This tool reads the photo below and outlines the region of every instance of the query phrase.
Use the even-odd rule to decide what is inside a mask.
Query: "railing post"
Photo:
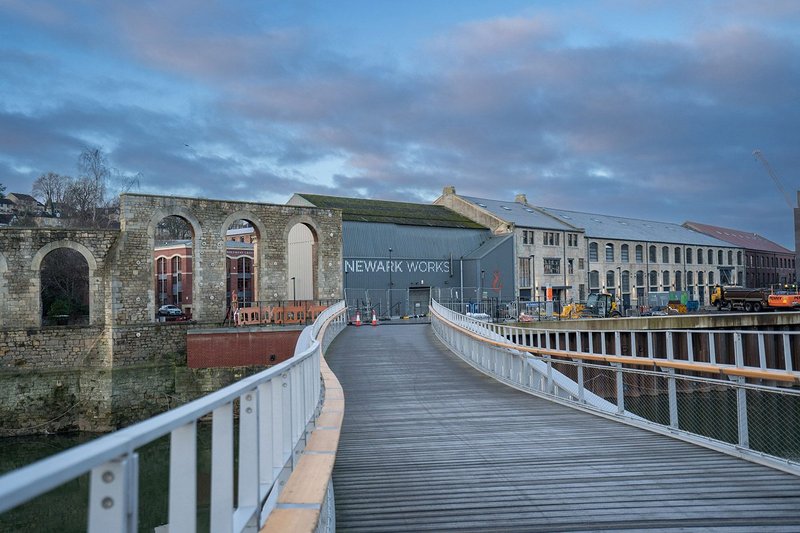
[[[747,402],[747,391],[744,385],[747,379],[743,377],[737,377],[733,380],[738,384],[736,398],[737,396],[737,421],[739,445],[744,448],[749,448],[749,434]]]
[[[670,426],[677,429],[679,428],[679,421],[675,369],[670,368],[667,370],[668,378],[668,396],[669,406]],[[666,331],[667,360],[674,360],[672,336],[672,331]],[[648,342],[652,350],[652,337],[648,331]]]
[[[622,367],[622,363],[612,363],[612,366],[615,367],[616,388],[617,402],[617,414],[623,414],[625,410],[624,389],[624,383]]]
[[[102,533],[110,531],[132,533],[137,531],[138,465],[138,455],[134,453],[108,462],[91,470],[90,487],[88,529],[89,533]]]
[[[244,514],[252,512],[252,516],[246,522],[244,531],[255,533],[258,529],[258,521],[260,501],[259,494],[259,465],[258,402],[257,389],[252,389],[240,397],[239,430],[238,483],[237,509]]]
[[[168,519],[169,529],[172,533],[193,533],[196,529],[196,496],[197,454],[196,421],[193,421],[171,432],[170,446],[169,511]]]
[[[213,410],[212,427],[212,437],[211,492],[210,530],[214,532],[231,533],[233,526],[233,411],[231,402]]]
[[[783,346],[784,359],[785,369],[788,372],[792,372],[793,368],[791,348],[790,341],[790,337],[787,333],[782,334]]]
[[[578,400],[581,404],[585,403],[585,398],[584,375],[584,362],[580,359],[573,359],[576,362],[577,370]]]

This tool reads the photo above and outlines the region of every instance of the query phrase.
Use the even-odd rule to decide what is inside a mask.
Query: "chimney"
[[[455,187],[451,185],[443,187],[443,195],[455,195],[456,193]]]
[[[515,200],[516,203],[527,205],[527,199],[525,194],[521,193],[516,195]]]

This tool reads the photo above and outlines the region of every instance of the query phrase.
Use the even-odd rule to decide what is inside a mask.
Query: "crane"
[[[775,173],[771,166],[760,150],[757,149],[753,151],[753,156],[761,162],[774,182],[777,187],[783,195],[786,202],[790,209],[794,209],[794,207],[789,196],[784,189],[778,177]]]

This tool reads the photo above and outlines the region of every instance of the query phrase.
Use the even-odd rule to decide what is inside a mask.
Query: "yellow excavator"
[[[600,293],[591,293],[588,298],[586,303],[581,313],[581,317],[592,318],[605,318],[609,317],[614,318],[622,316],[617,307],[616,302],[612,295],[606,292]]]

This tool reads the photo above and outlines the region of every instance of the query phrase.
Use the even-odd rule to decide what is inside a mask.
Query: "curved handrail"
[[[259,520],[260,510],[282,470],[291,465],[295,448],[305,434],[308,423],[313,422],[320,399],[320,358],[324,339],[318,336],[325,333],[328,324],[335,322],[343,326],[344,302],[339,302],[324,311],[303,338],[303,344],[291,359],[187,404],[11,472],[0,477],[0,514],[83,474],[92,473],[89,509],[89,531],[136,531],[136,511],[128,502],[135,502],[135,495],[130,493],[138,475],[137,448],[168,434],[172,435],[172,450],[178,449],[190,458],[170,456],[170,531],[193,531],[196,518],[195,472],[184,472],[196,456],[196,421],[213,413],[213,442],[222,444],[212,450],[212,477],[217,473],[221,481],[212,488],[211,516],[213,530],[215,523],[230,525],[225,531],[238,531]],[[233,468],[233,405],[237,400],[240,412],[239,487],[239,509],[233,509],[233,472],[221,470],[227,462]],[[94,498],[107,492],[118,495]]]

